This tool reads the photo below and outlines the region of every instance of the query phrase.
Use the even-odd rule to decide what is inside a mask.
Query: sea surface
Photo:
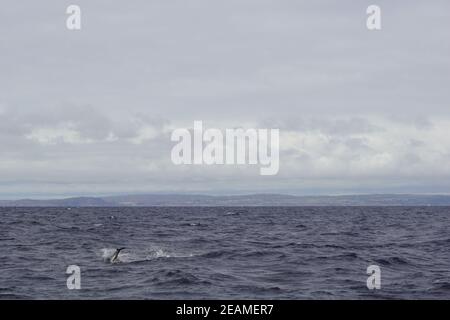
[[[137,208],[0,208],[0,299],[264,299],[450,299],[450,207],[184,207],[163,207]],[[78,265],[81,271],[81,290],[68,290],[66,269],[70,265]],[[378,265],[381,269],[381,289],[369,290],[366,285],[368,265]],[[110,259],[117,247],[127,247],[119,255],[119,262],[111,264]]]

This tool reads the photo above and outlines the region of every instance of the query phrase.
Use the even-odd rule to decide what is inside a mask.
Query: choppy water
[[[0,208],[0,298],[63,299],[95,298],[172,299],[217,299],[226,298],[309,299],[450,298],[450,208],[442,207],[413,208],[399,207],[380,207],[250,208],[185,208],[40,208]],[[366,269],[371,263],[381,266],[381,290],[369,291],[366,286]],[[66,267],[74,264],[81,267],[81,290],[68,290],[66,286]],[[116,247],[127,247],[119,256],[121,263],[112,264],[107,261]]]

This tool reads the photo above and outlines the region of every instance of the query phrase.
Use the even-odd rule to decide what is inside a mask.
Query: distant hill
[[[61,199],[36,200],[32,199],[10,200],[0,200],[0,206],[5,207],[113,207],[136,206],[450,206],[450,195],[411,195],[407,194],[399,195],[385,194],[363,195],[323,196],[297,196],[277,194],[258,194],[244,195],[222,196],[175,194],[143,194],[141,195],[128,195],[104,197],[77,197]]]
[[[12,207],[10,206],[19,207],[97,207],[114,206],[118,206],[114,203],[109,203],[101,198],[97,197],[72,197],[74,198],[59,199],[37,200],[30,199],[12,200],[0,200],[0,206],[7,207]]]

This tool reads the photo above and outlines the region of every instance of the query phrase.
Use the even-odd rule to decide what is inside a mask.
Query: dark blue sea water
[[[296,208],[275,207],[231,208],[180,207],[176,208],[37,208],[0,208],[0,299],[204,299],[248,299],[252,298],[275,299],[450,299],[450,207],[330,207]],[[366,269],[371,263],[381,267],[381,290],[372,291],[366,287]],[[66,284],[68,265],[78,265],[81,269],[81,290],[68,290]],[[119,256],[121,263],[110,264],[109,258],[116,247],[127,247]]]

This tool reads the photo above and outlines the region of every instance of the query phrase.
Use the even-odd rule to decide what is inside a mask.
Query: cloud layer
[[[11,2],[0,12],[0,144],[0,193],[3,198],[46,195],[103,194],[127,192],[195,192],[228,193],[251,192],[326,193],[383,192],[449,192],[450,112],[450,84],[449,1],[434,1],[432,6],[422,1],[378,1],[382,11],[382,31],[370,32],[365,28],[365,9],[373,2],[335,1],[284,1],[252,0],[219,2],[202,0],[187,1],[77,1],[82,10],[82,30],[76,33],[65,28],[65,10],[71,1]],[[178,127],[192,127],[194,120],[202,120],[206,126],[221,128],[280,128],[280,174],[274,177],[259,177],[258,167],[174,166],[170,160],[170,131]]]

